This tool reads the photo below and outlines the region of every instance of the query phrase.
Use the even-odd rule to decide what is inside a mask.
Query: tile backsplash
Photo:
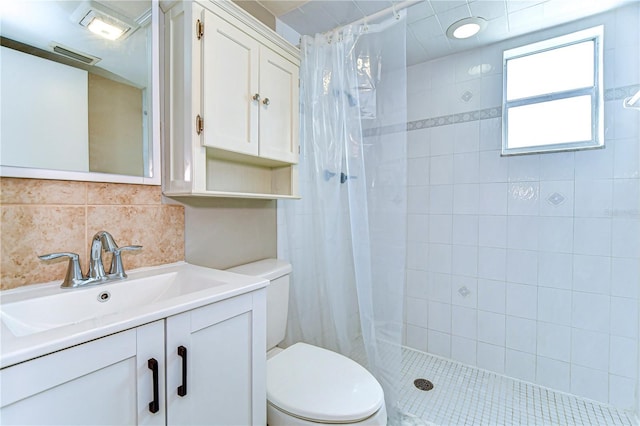
[[[0,209],[1,213],[0,230],[0,289],[9,289],[30,284],[60,280],[64,278],[68,262],[64,259],[47,262],[39,260],[37,256],[54,252],[73,252],[79,254],[83,272],[87,270],[90,240],[97,231],[106,230],[112,234],[118,245],[142,245],[143,249],[138,252],[128,252],[123,255],[123,262],[126,270],[184,260],[184,206],[162,203],[161,187],[155,186],[47,180],[2,178],[0,182]],[[108,268],[109,257],[105,255],[105,264]]]

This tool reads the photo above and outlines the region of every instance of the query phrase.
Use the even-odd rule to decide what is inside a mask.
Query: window
[[[504,51],[503,60],[503,135],[502,155],[509,155],[572,150],[602,147],[604,143],[603,130],[602,43],[603,27],[599,26],[563,36]]]

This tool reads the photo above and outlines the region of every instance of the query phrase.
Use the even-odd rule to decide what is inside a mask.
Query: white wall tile
[[[611,239],[612,231],[611,220],[607,218],[574,218],[574,253],[592,255],[609,256],[611,252]]]
[[[429,210],[429,188],[425,186],[414,186],[407,188],[407,213],[412,214],[427,214]]]
[[[462,363],[470,365],[476,365],[476,346],[477,344],[475,339],[469,339],[455,335],[451,337],[451,355],[453,359]]]
[[[538,248],[539,228],[537,216],[508,216],[507,227],[507,246],[512,249],[531,250],[537,250]]]
[[[428,289],[427,272],[419,270],[407,269],[406,274],[406,296],[411,297],[425,299],[428,297]]]
[[[614,336],[610,336],[610,354],[609,373],[630,378],[636,378],[638,371],[638,347],[636,339]]]
[[[640,270],[640,259],[616,258],[612,258],[612,273],[611,294],[614,296],[628,297],[633,299],[637,299],[639,294]]]
[[[478,311],[478,328],[477,332],[479,341],[505,347],[505,331],[506,323],[504,314],[499,314],[483,311]]]
[[[493,150],[501,150],[502,138],[502,128],[501,117],[497,117],[495,118],[480,120],[480,151]],[[507,159],[505,159],[504,163],[507,163]]]
[[[541,286],[565,289],[571,289],[573,278],[573,263],[571,254],[539,252],[538,257],[538,284]]]
[[[451,215],[429,215],[429,242],[434,243],[450,244],[452,240],[452,219],[453,219]]]
[[[409,158],[407,161],[407,186],[421,186],[429,184],[430,166],[430,159],[427,157],[421,157],[417,158]]]
[[[451,308],[452,310],[451,304],[432,301],[429,301],[428,314],[428,321],[429,329],[449,334],[451,333]]]
[[[431,128],[431,156],[439,156],[449,154],[453,154],[453,150],[455,137],[455,126],[451,125],[444,126],[440,126]]]
[[[610,308],[610,297],[605,295],[578,292],[574,292],[572,303],[572,326],[583,329],[608,333],[610,320],[609,316]]]
[[[450,274],[446,274],[434,272],[429,272],[428,289],[428,298],[431,300],[446,303],[451,303],[452,281],[452,277]]]
[[[503,281],[498,281],[482,279],[478,279],[478,309],[491,312],[503,314],[505,313],[506,305],[506,283]]]
[[[566,362],[561,361],[538,356],[537,359],[536,382],[544,386],[562,391],[568,392],[570,389],[570,364]]]
[[[611,249],[612,256],[618,257],[640,258],[640,230],[640,220],[636,219],[628,219],[614,218],[612,222]]]
[[[611,144],[606,144],[607,146],[603,149],[594,149],[575,152],[575,174],[576,180],[587,179],[607,179],[613,177],[613,148]]]
[[[453,207],[453,214],[478,214],[479,204],[479,184],[454,184]]]
[[[572,365],[571,370],[571,386],[570,390],[572,394],[581,396],[598,401],[608,401],[608,380],[609,378],[606,372],[583,367],[576,365]]]
[[[428,242],[428,231],[429,229],[428,224],[429,220],[429,216],[425,214],[420,215],[418,214],[407,214],[407,241],[424,242]]]
[[[539,182],[517,182],[509,184],[508,203],[508,215],[539,215]]]
[[[427,128],[412,131],[407,133],[407,158],[413,158],[428,157],[430,154],[430,149],[431,129]]]
[[[457,306],[452,306],[452,335],[476,340],[477,336],[477,332],[478,322],[477,318],[478,312],[476,309]]]
[[[515,156],[509,157],[508,174],[508,178],[510,182],[535,181],[539,181],[540,173],[540,155],[523,155],[521,156]]]
[[[455,125],[455,134],[454,153],[463,153],[467,152],[472,153],[476,153],[479,151],[480,123],[477,121],[468,121],[470,122],[465,122]],[[479,89],[473,89],[474,97],[479,97],[480,93]],[[479,81],[471,84],[479,86]],[[459,93],[464,93],[464,89]]]
[[[409,324],[407,324],[406,333],[406,345],[411,348],[421,351],[426,352],[428,347],[428,333],[427,329]]]
[[[611,335],[616,336],[622,336],[637,339],[638,337],[638,300],[634,299],[615,297],[611,297],[611,307],[610,330]]]
[[[553,288],[538,287],[538,312],[537,316],[539,321],[544,321],[550,323],[567,326],[571,325],[572,299],[572,292],[568,290],[557,289]]]
[[[613,375],[609,375],[609,403],[617,407],[631,411],[634,410],[636,402],[635,398],[636,380]]]
[[[451,294],[452,304],[455,305],[476,308],[477,304],[477,279],[473,277],[460,276],[458,275],[453,275],[452,278],[452,296]]]
[[[428,330],[428,352],[441,356],[446,357],[451,357],[451,336],[448,334],[440,332],[433,330]]]
[[[574,213],[574,181],[540,181],[540,195],[539,212],[540,216],[558,216],[573,217]]]
[[[536,356],[532,354],[508,349],[506,350],[505,375],[529,382],[535,382],[536,376]]]
[[[605,333],[591,331],[574,328],[571,332],[571,358],[572,364],[586,367],[603,371],[609,371],[609,352],[610,348],[609,335]]]
[[[447,273],[451,273],[452,257],[452,246],[444,244],[429,244],[429,258],[428,260],[429,270],[433,272]]]
[[[505,183],[488,183],[479,185],[479,202],[478,213],[485,215],[506,215],[508,207],[508,185]]]
[[[613,179],[613,210],[612,215],[615,217],[625,218],[623,217],[631,218],[640,215],[640,179]]]
[[[594,179],[584,180],[580,179],[575,181],[575,217],[609,217],[613,203],[613,179]]]
[[[506,277],[506,250],[501,248],[480,247],[478,257],[478,277],[482,278],[505,281]]]
[[[477,183],[479,178],[478,176],[479,170],[479,153],[477,152],[467,152],[454,154],[453,159],[453,183]]]
[[[621,102],[616,102],[614,106],[615,137],[618,139],[637,137],[640,131],[640,121],[637,117],[637,110],[624,108]]]
[[[478,245],[478,216],[474,215],[453,215],[453,233],[452,242],[455,244],[474,245]]]
[[[492,150],[490,151],[479,151],[479,171],[478,175],[480,183],[489,183],[500,182],[504,183],[508,181],[508,163],[506,159],[500,156],[500,150]]]
[[[540,180],[543,181],[574,181],[575,157],[575,152],[557,152],[550,155],[540,155]]]
[[[529,250],[509,250],[507,253],[507,281],[525,284],[536,285],[538,281],[537,272],[538,274],[537,252]]]
[[[637,138],[631,138],[627,139],[619,139],[615,141],[614,152],[614,178],[636,178],[640,177],[640,144]]]
[[[452,214],[453,210],[453,185],[431,185],[428,193],[429,199],[428,204],[430,214]],[[409,192],[413,188],[408,188]],[[408,201],[411,201],[410,196]],[[408,207],[409,212],[411,212]]]
[[[511,283],[507,283],[506,312],[508,315],[532,319],[536,319],[537,313],[537,287],[529,285]]]
[[[406,297],[406,317],[407,323],[413,325],[425,328],[427,328],[428,322],[428,308],[427,301],[423,299],[419,299],[411,297]]]
[[[573,218],[565,217],[538,217],[539,233],[538,247],[540,251],[572,253],[573,249]]]
[[[505,368],[505,347],[497,346],[481,342],[478,342],[477,347],[477,363],[478,367],[499,373],[503,373]]]
[[[429,176],[430,183],[434,185],[453,184],[453,155],[440,155],[430,157]]]
[[[596,256],[574,255],[573,260],[573,289],[577,291],[588,292],[603,294],[609,294],[611,281],[611,258],[603,256]]]
[[[507,245],[507,216],[480,216],[479,219],[478,232],[478,245],[488,247],[498,247],[505,248]]]
[[[457,245],[453,245],[452,254],[452,272],[457,275],[469,276],[473,277],[477,276],[478,264],[478,246]]]
[[[537,350],[537,322],[534,320],[510,316],[506,316],[506,347],[511,349],[532,354],[535,354]]]
[[[414,242],[407,242],[407,250],[406,254],[407,258],[407,268],[417,270],[428,270],[429,262],[428,244],[424,243]]]
[[[570,361],[571,349],[571,328],[567,326],[558,325],[539,321],[537,325],[537,354],[543,357],[555,359],[562,361]]]

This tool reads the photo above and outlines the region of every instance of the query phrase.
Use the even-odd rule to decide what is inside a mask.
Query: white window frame
[[[604,146],[603,70],[603,25],[508,50],[503,51],[503,81],[502,126],[502,156],[513,155],[603,148]],[[587,41],[594,41],[594,79],[593,86],[511,100],[507,100],[507,61],[514,59],[560,48]],[[510,108],[555,100],[565,99],[589,94],[591,98],[591,109],[592,139],[562,143],[521,147],[508,147],[508,118]]]

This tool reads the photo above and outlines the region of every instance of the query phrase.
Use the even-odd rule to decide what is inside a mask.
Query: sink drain
[[[417,379],[413,381],[416,388],[423,391],[428,391],[433,390],[434,386],[432,382],[426,379],[420,378]]]
[[[103,291],[97,296],[97,300],[100,302],[105,302],[109,300],[111,296],[109,291]]]

